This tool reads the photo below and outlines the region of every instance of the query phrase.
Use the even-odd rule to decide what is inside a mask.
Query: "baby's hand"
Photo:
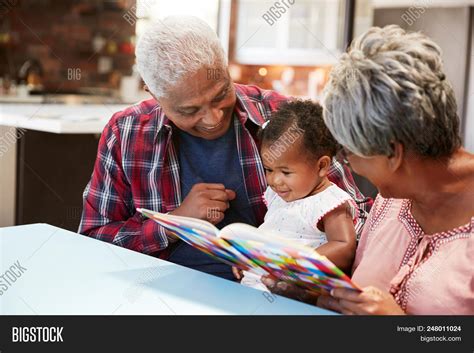
[[[233,266],[232,269],[232,271],[236,279],[240,281],[243,277],[243,272],[242,270],[238,268]]]

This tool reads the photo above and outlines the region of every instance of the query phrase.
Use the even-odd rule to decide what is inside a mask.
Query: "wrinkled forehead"
[[[167,99],[171,101],[175,105],[181,106],[200,105],[213,99],[223,90],[229,86],[231,82],[227,69],[219,67],[204,67],[196,72],[184,77],[179,83],[173,86],[168,90]]]

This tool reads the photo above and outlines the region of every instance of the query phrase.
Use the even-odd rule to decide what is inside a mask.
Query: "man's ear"
[[[317,162],[318,173],[321,178],[322,178],[326,177],[329,171],[331,164],[332,161],[330,157],[328,156],[323,156],[319,158]]]
[[[150,94],[154,99],[158,101],[158,100],[151,92],[147,85],[145,84],[143,88],[144,88],[144,90]]]
[[[404,146],[400,143],[396,142],[392,142],[392,155],[388,157],[388,165],[389,169],[393,172],[397,171],[400,167],[403,161],[405,153],[404,148]]]

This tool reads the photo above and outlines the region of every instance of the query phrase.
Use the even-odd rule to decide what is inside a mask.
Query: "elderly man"
[[[84,208],[79,232],[106,241],[228,279],[234,278],[230,267],[179,241],[152,220],[144,219],[135,208],[145,208],[182,216],[194,217],[210,221],[220,228],[229,223],[242,222],[256,226],[261,225],[266,209],[261,197],[267,185],[258,149],[257,130],[286,97],[257,87],[234,84],[229,75],[226,56],[214,31],[205,23],[194,17],[172,17],[152,24],[141,38],[136,49],[137,64],[148,91],[153,98],[114,114],[103,131],[92,177],[84,193]],[[356,227],[360,231],[371,202],[359,192],[349,171],[335,160],[330,177],[333,182],[350,193],[359,205],[359,222]]]

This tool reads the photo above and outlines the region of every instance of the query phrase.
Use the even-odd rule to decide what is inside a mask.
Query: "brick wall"
[[[28,59],[37,59],[43,68],[43,85],[48,92],[67,92],[86,87],[118,88],[121,75],[129,75],[134,62],[133,45],[135,27],[123,17],[135,9],[135,0],[112,1],[60,0],[2,0],[0,11],[0,77],[7,75],[11,78],[16,78],[21,65]]]

